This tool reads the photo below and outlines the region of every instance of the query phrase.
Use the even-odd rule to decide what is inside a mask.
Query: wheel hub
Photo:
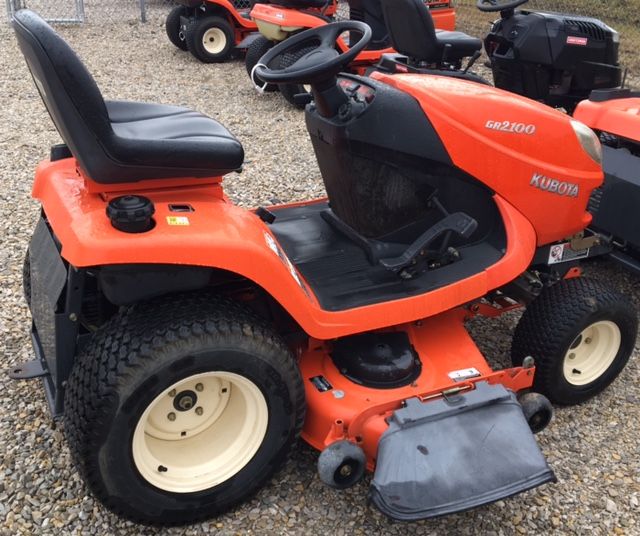
[[[613,362],[620,348],[621,342],[621,333],[619,327],[612,321],[598,321],[585,328],[574,340],[565,355],[563,366],[563,373],[567,382],[575,386],[586,385],[596,380],[606,372]]]
[[[174,492],[193,492],[209,488],[231,477],[249,462],[262,443],[268,425],[268,408],[263,394],[255,384],[241,375],[225,372],[210,372],[189,377],[178,382],[162,392],[149,404],[137,423],[132,444],[133,458],[138,470],[147,481],[159,488]]]
[[[218,54],[223,51],[226,45],[226,37],[224,33],[221,29],[217,28],[209,28],[204,34],[202,40],[203,46],[206,51],[210,54]]]
[[[175,409],[182,412],[191,410],[195,406],[198,399],[196,393],[190,390],[184,390],[175,396],[173,403]]]

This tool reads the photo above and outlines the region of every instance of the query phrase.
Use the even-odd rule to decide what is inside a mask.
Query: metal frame
[[[75,18],[52,18],[44,19],[48,22],[55,23],[70,23],[79,24],[84,23],[86,19],[84,5],[84,0],[74,0],[76,13]],[[6,9],[9,22],[13,19],[15,12],[25,7],[24,0],[6,0]],[[145,0],[141,0],[142,3]]]

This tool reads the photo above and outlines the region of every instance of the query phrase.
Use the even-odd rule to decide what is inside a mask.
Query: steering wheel
[[[255,67],[255,74],[261,79],[268,83],[279,84],[285,83],[294,84],[312,84],[330,79],[344,69],[367,45],[371,39],[372,31],[368,25],[359,21],[343,21],[328,24],[306,30],[286,39],[272,48],[260,58],[259,62]],[[305,54],[292,64],[282,69],[275,69],[268,67],[276,57],[303,48],[317,45],[316,48]],[[336,51],[336,42],[339,36],[348,31],[354,31],[363,35],[354,46],[343,52]]]
[[[528,0],[512,0],[508,1],[496,0],[477,0],[476,4],[478,9],[483,12],[495,12],[509,10],[513,9],[528,2]]]

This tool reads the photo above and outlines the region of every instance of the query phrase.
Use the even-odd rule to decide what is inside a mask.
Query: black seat
[[[436,31],[430,12],[422,0],[382,0],[383,13],[393,46],[398,52],[420,62],[441,64],[447,47],[446,62],[458,62],[464,58],[471,56],[483,46],[480,40],[458,31]]]
[[[27,9],[15,13],[14,27],[20,47],[47,109],[59,133],[84,172],[96,182],[110,184],[162,178],[207,177],[222,175],[241,167],[244,156],[242,145],[218,122],[199,113],[180,107],[120,101],[104,101],[99,89],[88,71],[67,43],[39,16]]]

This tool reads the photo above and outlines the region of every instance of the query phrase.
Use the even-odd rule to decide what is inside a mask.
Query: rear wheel
[[[251,78],[253,69],[263,55],[274,46],[273,42],[263,36],[259,36],[249,45],[245,58],[245,67],[248,75]],[[274,84],[268,84],[265,88],[265,92],[272,92],[277,90],[278,86]],[[264,84],[260,79],[256,80],[252,80],[253,83]]]
[[[233,28],[224,18],[210,16],[198,19],[188,27],[185,38],[188,49],[196,58],[205,63],[216,63],[225,61],[229,58],[235,45]]]
[[[253,494],[285,461],[302,425],[304,414],[304,390],[297,366],[285,344],[259,319],[235,303],[209,295],[188,295],[137,305],[118,315],[97,333],[75,365],[67,387],[65,401],[65,426],[73,455],[93,493],[110,509],[132,520],[154,524],[176,524],[192,522],[224,512]]]
[[[536,372],[533,389],[547,396],[552,402],[569,405],[585,401],[602,391],[615,379],[625,366],[634,348],[638,322],[635,309],[626,297],[611,290],[599,283],[585,278],[578,278],[563,281],[545,290],[528,306],[515,331],[512,346],[512,360],[515,365],[520,365],[526,356],[533,356],[536,364]]]
[[[310,86],[305,84],[279,84],[278,88],[285,99],[291,104],[297,108],[304,109],[306,104],[297,102],[294,96],[301,94],[309,94],[311,90]],[[283,69],[290,66],[303,56],[314,49],[313,47],[305,47],[295,51],[286,53],[281,56],[278,68]]]
[[[187,8],[183,6],[177,6],[172,9],[167,17],[165,24],[166,33],[171,43],[178,48],[187,51],[187,46],[185,36],[181,29],[181,16],[188,16],[189,12]]]

